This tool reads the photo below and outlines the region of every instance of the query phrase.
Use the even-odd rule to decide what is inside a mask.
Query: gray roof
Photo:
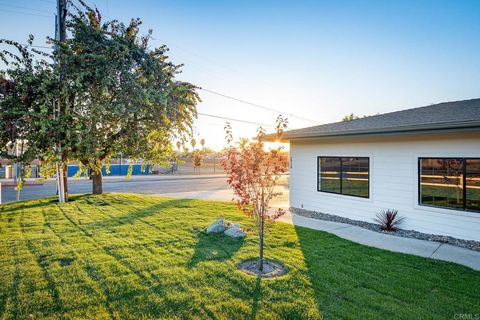
[[[323,137],[370,135],[373,134],[389,134],[424,131],[449,130],[462,130],[471,129],[480,130],[480,98],[468,100],[447,102],[382,114],[371,116],[350,121],[332,123],[288,131],[284,132],[283,140]],[[273,134],[268,136],[273,139]]]

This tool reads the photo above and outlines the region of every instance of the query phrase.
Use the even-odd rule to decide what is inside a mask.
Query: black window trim
[[[466,208],[466,194],[467,190],[466,185],[467,168],[466,164],[466,160],[480,160],[480,157],[440,157],[432,156],[428,157],[426,156],[424,157],[418,157],[417,174],[417,185],[418,205],[426,207],[442,209],[446,210],[464,212],[472,212],[479,213],[480,210],[474,210]],[[420,186],[421,180],[421,159],[442,159],[459,160],[463,162],[463,190],[462,194],[463,198],[463,208],[457,208],[424,204],[421,201],[421,184]]]
[[[319,192],[339,195],[364,199],[370,199],[370,164],[370,157],[366,156],[317,156],[317,192]],[[342,165],[342,158],[366,158],[368,161],[368,178],[367,185],[368,195],[367,197],[355,195],[345,194],[336,192],[321,190],[320,185],[320,159],[322,158],[339,158],[341,166],[340,167],[340,173],[341,175]],[[340,189],[342,192],[342,176],[340,176]]]

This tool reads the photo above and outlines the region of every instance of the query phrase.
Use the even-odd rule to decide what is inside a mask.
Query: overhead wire
[[[34,14],[36,13],[23,12],[14,10],[4,9],[0,9],[0,12],[12,13],[16,14],[20,14],[34,16],[42,17],[47,18],[51,18],[53,17],[53,13],[52,15]]]
[[[1,2],[0,1],[0,6],[4,6],[14,8],[26,10],[35,11],[45,13],[50,13],[49,11],[37,9],[35,8],[22,6],[9,4]]]
[[[197,62],[191,60],[187,58],[191,64],[202,69],[211,69],[207,72],[214,73],[218,76],[218,69],[222,69],[231,73],[236,73],[240,72],[230,67],[223,66],[214,61],[211,60],[196,53],[191,50],[181,46],[176,43],[172,44],[178,49],[189,56],[194,58]],[[321,122],[304,117],[267,106],[251,102],[241,98],[234,97],[230,95],[213,90],[200,86],[200,90],[219,96],[242,103],[265,110],[279,114],[285,115],[291,118],[294,118],[316,124],[318,124]],[[179,54],[184,57],[181,59],[185,60],[185,54]],[[210,68],[210,66],[214,66],[214,69]],[[203,66],[198,63],[199,60]],[[172,43],[169,39],[167,42]]]
[[[252,106],[265,110],[281,114],[287,115],[287,116],[303,120],[312,122],[316,122],[316,121],[299,116],[269,107],[250,102],[243,99],[238,98],[215,91],[202,87],[200,87],[201,90],[232,100]]]
[[[215,115],[199,112],[196,114],[200,115],[215,118],[224,120],[240,122],[250,124],[264,126],[273,127],[273,125],[262,123],[256,122],[240,119],[233,118]]]

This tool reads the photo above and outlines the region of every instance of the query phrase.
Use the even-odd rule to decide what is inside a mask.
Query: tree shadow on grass
[[[191,268],[203,261],[223,261],[231,258],[240,248],[244,244],[244,239],[233,239],[227,236],[222,233],[218,234],[208,234],[203,231],[198,233],[194,250],[194,253],[187,264],[187,268]]]
[[[142,209],[134,211],[124,215],[112,217],[107,219],[103,219],[99,221],[89,224],[88,227],[93,229],[100,228],[109,228],[126,224],[132,224],[138,220],[154,215],[158,213],[163,209],[174,208],[181,208],[190,207],[189,202],[194,201],[187,199],[173,199],[169,200],[166,200],[151,206],[146,207]],[[93,203],[89,204],[97,205]],[[101,206],[104,204],[98,204]],[[143,221],[143,222],[148,224],[147,222]],[[104,205],[109,205],[108,203]]]
[[[50,206],[51,205],[50,200],[52,198],[44,198],[44,199],[22,200],[17,202],[13,202],[2,204],[0,206],[0,213],[6,213],[13,212],[17,211],[21,209],[30,209]]]
[[[0,213],[5,213],[12,212],[16,211],[20,209],[24,210],[29,209],[45,207],[48,207],[52,205],[58,204],[58,197],[54,196],[55,197],[49,197],[34,199],[27,199],[14,202],[5,203],[0,205]],[[93,196],[89,194],[78,194],[76,195],[71,195],[67,204],[75,201],[84,199]]]
[[[252,305],[252,309],[250,314],[249,319],[256,319],[257,311],[258,313],[259,303],[262,299],[261,282],[261,277],[256,277],[255,287],[252,293],[253,297]]]

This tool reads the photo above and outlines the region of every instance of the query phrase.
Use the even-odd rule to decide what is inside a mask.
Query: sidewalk
[[[280,221],[294,225],[327,232],[348,240],[365,245],[386,250],[414,255],[457,263],[471,268],[480,271],[480,252],[466,249],[448,244],[416,239],[400,237],[376,232],[352,225],[303,217],[298,215],[290,213],[280,218]]]

